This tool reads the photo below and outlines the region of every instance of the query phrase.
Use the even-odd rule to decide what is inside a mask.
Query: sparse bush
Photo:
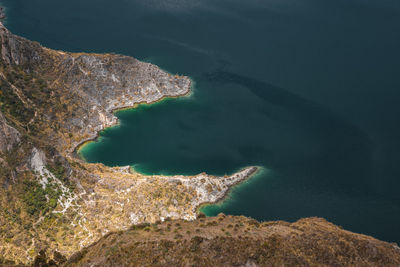
[[[206,218],[206,215],[204,213],[200,212],[197,217],[200,219],[202,218]]]
[[[132,230],[138,230],[143,229],[150,226],[150,223],[140,223],[142,224],[133,225],[128,229]]]
[[[180,239],[184,237],[180,234],[176,234],[174,237],[174,239]]]

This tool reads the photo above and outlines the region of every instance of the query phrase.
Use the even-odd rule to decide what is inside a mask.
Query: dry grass
[[[215,218],[205,218],[191,222],[183,221],[164,222],[155,226],[146,226],[136,227],[122,233],[112,233],[72,257],[65,266],[239,266],[243,265],[260,266],[400,266],[400,249],[395,245],[380,241],[370,237],[346,231],[320,218],[312,218],[302,219],[294,223],[280,222],[273,222],[259,223],[254,220],[243,217],[235,217],[221,215]],[[197,228],[202,228],[202,232],[196,232]]]

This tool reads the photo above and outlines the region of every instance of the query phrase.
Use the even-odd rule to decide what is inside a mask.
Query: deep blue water
[[[104,131],[99,141],[84,148],[82,154],[89,162],[102,162],[111,166],[131,164],[143,173],[193,174],[205,171],[212,174],[231,173],[242,167],[252,165],[264,166],[266,170],[252,181],[233,190],[230,198],[222,204],[206,208],[209,215],[220,212],[245,215],[264,220],[284,220],[293,221],[305,216],[320,216],[353,231],[372,235],[383,240],[400,242],[400,34],[400,2],[396,0],[244,0],[116,0],[111,2],[103,0],[67,1],[43,0],[1,0],[7,8],[8,19],[6,23],[10,30],[51,48],[74,51],[116,52],[152,62],[170,72],[188,75],[196,82],[193,97],[167,100],[160,103],[118,113],[122,125]]]

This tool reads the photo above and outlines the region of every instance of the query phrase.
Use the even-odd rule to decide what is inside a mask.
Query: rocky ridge
[[[249,218],[220,215],[213,218],[202,218],[191,222],[179,220],[155,224],[144,224],[131,227],[129,230],[108,234],[90,246],[73,255],[67,262],[58,263],[62,266],[232,266],[381,266],[400,266],[400,248],[395,244],[386,243],[364,235],[352,233],[332,224],[321,218],[308,218],[292,223],[282,221],[266,222],[261,223]]]

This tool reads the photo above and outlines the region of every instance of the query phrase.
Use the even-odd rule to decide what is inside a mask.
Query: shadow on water
[[[293,221],[302,217],[320,216],[353,231],[369,234],[381,239],[392,241],[400,240],[398,225],[400,218],[399,203],[388,196],[382,197],[374,185],[374,180],[377,176],[374,170],[373,151],[373,141],[365,132],[338,114],[314,102],[283,89],[259,80],[222,70],[204,74],[201,78],[216,87],[242,86],[263,102],[257,109],[269,119],[264,121],[267,127],[261,128],[266,139],[252,139],[249,143],[256,143],[261,149],[255,150],[245,146],[242,151],[253,163],[254,154],[260,154],[264,160],[263,164],[270,172],[257,178],[254,182],[242,185],[232,190],[230,197],[224,202],[204,207],[202,211],[209,215],[215,215],[221,212],[229,214],[250,216],[260,220],[284,220]],[[248,111],[249,120],[256,114]],[[390,221],[383,219],[390,217]]]
[[[293,122],[301,127],[311,134],[316,142],[323,142],[325,147],[324,152],[318,160],[322,163],[314,162],[315,166],[327,166],[322,162],[329,162],[334,165],[337,164],[337,171],[327,170],[330,174],[311,177],[309,183],[319,186],[323,183],[327,188],[344,192],[366,194],[372,193],[368,182],[373,176],[373,172],[372,168],[373,164],[371,153],[372,146],[369,137],[361,130],[338,115],[315,103],[283,89],[261,81],[233,73],[219,70],[214,72],[204,74],[203,78],[211,82],[223,84],[236,84],[247,88],[255,95],[267,103],[266,107],[272,105],[277,106],[291,114]],[[270,111],[267,109],[261,111],[270,117]]]

